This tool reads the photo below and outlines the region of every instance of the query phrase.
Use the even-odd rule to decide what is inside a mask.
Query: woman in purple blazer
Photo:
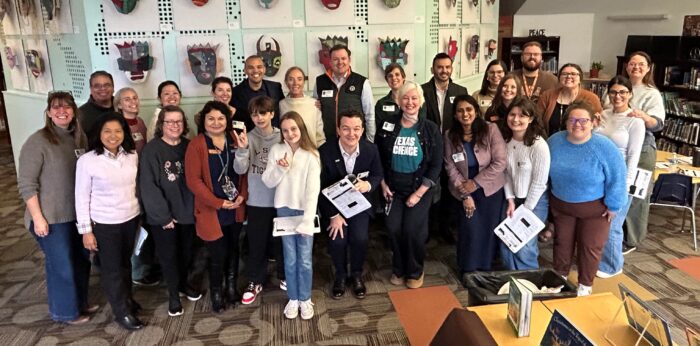
[[[444,159],[450,193],[459,201],[459,227],[457,247],[458,264],[462,275],[478,270],[483,271],[491,270],[491,264],[496,254],[498,240],[493,231],[501,220],[506,205],[503,188],[505,183],[506,153],[505,143],[497,126],[484,120],[477,102],[472,96],[461,95],[456,97],[453,103],[453,112],[455,119],[451,127],[444,135]]]

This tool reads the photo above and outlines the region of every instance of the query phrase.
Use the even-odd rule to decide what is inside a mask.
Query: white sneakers
[[[284,312],[285,317],[289,319],[295,319],[299,314],[300,309],[302,319],[307,320],[311,319],[314,315],[314,305],[309,298],[309,300],[299,302],[298,300],[290,300],[285,307]]]
[[[580,284],[579,284],[577,292],[577,296],[581,297],[582,296],[588,296],[592,294],[592,288],[593,287]]]
[[[622,273],[623,271],[621,268],[619,271],[612,274],[609,274],[599,270],[596,272],[596,276],[599,278],[605,279],[613,277],[618,275]]]
[[[287,285],[286,280],[280,280],[280,289],[286,291],[287,291]]]

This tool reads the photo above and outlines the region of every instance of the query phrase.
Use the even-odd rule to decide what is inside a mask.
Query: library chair
[[[696,196],[693,188],[692,177],[676,173],[670,174],[660,174],[654,185],[650,205],[662,206],[663,207],[682,208],[683,212],[681,228],[681,232],[684,231],[686,211],[690,211],[691,217],[691,227],[693,239],[694,250],[697,251],[697,241],[694,205],[694,200]]]

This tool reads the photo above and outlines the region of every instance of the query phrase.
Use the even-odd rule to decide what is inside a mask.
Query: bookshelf
[[[636,51],[646,51],[655,63],[652,71],[654,82],[661,92],[664,99],[666,114],[663,130],[655,134],[658,149],[692,156],[696,149],[700,150],[700,55],[700,37],[678,36],[646,36],[630,35],[627,40],[626,55]],[[624,57],[618,56],[618,74],[624,67]]]
[[[560,36],[534,36],[532,37],[506,37],[502,38],[501,47],[501,59],[508,65],[509,71],[513,71],[522,67],[521,57],[522,53],[522,45],[531,41],[537,41],[541,44],[543,49],[542,64],[541,69],[556,74],[558,73],[559,64]]]
[[[601,73],[599,78],[590,78],[589,72],[584,72],[584,75],[581,80],[581,85],[583,88],[596,94],[603,104],[602,98],[607,89],[607,85],[612,77]]]

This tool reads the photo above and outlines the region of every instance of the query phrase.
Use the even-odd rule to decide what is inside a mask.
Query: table
[[[656,162],[661,162],[668,163],[673,157],[673,153],[664,151],[657,151],[656,158]],[[669,169],[658,168],[654,167],[654,180],[656,180],[659,174],[670,173]],[[678,164],[677,167],[681,169],[692,169],[699,170],[700,168],[691,166],[690,164]],[[700,184],[700,177],[693,177],[692,184]],[[679,158],[687,158],[683,156],[679,156]],[[690,159],[692,162],[692,157]]]

